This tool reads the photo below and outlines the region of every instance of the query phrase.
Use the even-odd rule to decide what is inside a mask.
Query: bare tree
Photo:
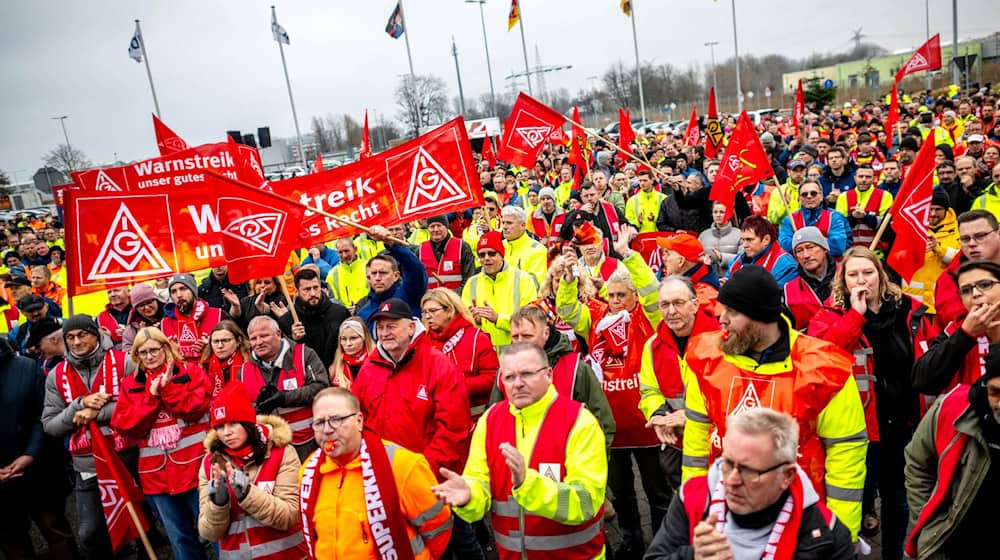
[[[68,175],[70,172],[84,169],[94,166],[82,151],[64,144],[61,144],[44,155],[43,160],[47,166],[53,167]]]
[[[0,185],[7,185],[11,184],[10,178],[9,177],[6,173],[1,170],[0,171]]]
[[[322,153],[332,151],[331,140],[329,132],[323,119],[317,116],[313,116],[311,122],[312,130],[317,146],[318,151]]]
[[[431,75],[413,77],[406,75],[401,78],[395,92],[396,103],[399,110],[397,117],[403,124],[406,129],[415,136],[419,134],[419,129],[424,126],[441,123],[451,115],[448,105],[447,87],[444,80],[439,77]]]

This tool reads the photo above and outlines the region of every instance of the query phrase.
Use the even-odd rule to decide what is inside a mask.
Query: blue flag
[[[399,38],[404,34],[405,30],[403,23],[402,9],[398,1],[396,6],[389,18],[384,31],[391,37],[395,39]]]

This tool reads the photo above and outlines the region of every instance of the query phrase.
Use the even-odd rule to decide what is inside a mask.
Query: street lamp
[[[474,3],[479,4],[479,8],[483,35],[490,89],[492,109],[494,118],[498,116],[497,111],[494,84],[492,76],[491,64],[488,44],[483,7],[486,0],[465,0],[466,3]]]
[[[716,95],[718,95],[717,79],[716,72],[716,66],[714,54],[714,47],[720,43],[717,41],[705,42],[704,45],[710,48],[710,52],[712,68],[712,76],[713,88],[716,92]]]
[[[66,115],[61,116],[51,117],[49,119],[55,120],[59,120],[62,128],[67,149],[67,155],[66,162],[68,167],[70,171],[74,171],[73,167],[72,169],[71,145],[68,138],[67,130],[65,124],[65,120],[69,117]]]

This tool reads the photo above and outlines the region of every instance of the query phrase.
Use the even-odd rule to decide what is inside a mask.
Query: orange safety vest
[[[287,422],[293,431],[292,442],[298,446],[313,439],[312,420],[312,411],[310,406],[298,406],[296,407],[284,407],[276,409],[275,413]],[[304,345],[296,343],[293,353],[293,370],[280,369],[277,381],[277,388],[282,391],[292,390],[300,388],[306,384],[304,374]],[[251,360],[246,360],[239,371],[239,378],[244,384],[251,399],[255,399],[265,385],[265,381],[259,367]]]
[[[864,223],[859,221],[852,229],[853,241],[851,246],[869,246],[874,239],[876,231]],[[864,208],[865,212],[872,213],[879,215],[880,208],[883,197],[886,193],[884,190],[874,187],[873,191]],[[845,193],[848,211],[858,205],[859,196],[856,188],[849,190]],[[880,239],[880,246],[883,244]]]
[[[542,216],[540,209],[530,215],[531,229],[538,237],[540,242],[548,248],[556,247],[561,240],[560,231],[565,221],[566,213],[562,212],[554,215],[550,225]]]
[[[790,351],[791,367],[789,371],[769,375],[741,369],[727,360],[721,348],[722,331],[716,331],[699,335],[690,342],[685,358],[696,378],[704,398],[707,414],[716,431],[712,436],[710,461],[719,456],[729,414],[749,408],[765,407],[790,414],[797,420],[800,430],[800,464],[810,477],[821,501],[825,500],[825,449],[815,430],[820,413],[849,380],[851,373],[850,360],[846,354],[838,351],[832,344],[803,335],[796,337]]]
[[[250,558],[257,560],[301,560],[306,554],[301,526],[298,522],[286,530],[279,530],[265,525],[239,507],[237,497],[230,486],[230,523],[226,534],[219,542],[219,560],[239,560]],[[277,476],[286,450],[285,446],[273,448],[258,470],[252,483],[261,490],[273,495]],[[207,479],[211,479],[212,453],[204,456],[203,467]]]
[[[552,560],[591,559],[600,553],[604,544],[604,536],[601,530],[604,513],[603,504],[591,519],[579,525],[570,526],[524,511],[512,495],[512,476],[499,447],[500,442],[516,443],[515,420],[507,405],[492,406],[486,414],[486,439],[485,446],[490,473],[491,507],[491,519],[496,541],[498,555],[501,560],[519,560],[526,555],[534,560]],[[566,396],[556,395],[543,420],[527,466],[560,482],[566,475],[567,443],[583,405]]]
[[[436,258],[430,240],[421,244],[420,253],[420,259],[426,269],[428,281],[428,290],[441,287],[456,289],[462,285],[461,262],[461,253],[462,241],[452,235],[446,243],[444,252],[440,261]]]

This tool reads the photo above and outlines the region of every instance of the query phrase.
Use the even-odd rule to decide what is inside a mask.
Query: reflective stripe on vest
[[[313,433],[311,425],[312,413],[311,406],[277,408],[274,412],[289,424],[293,432],[292,441],[295,445],[300,445],[313,439]],[[293,353],[293,367],[290,371],[282,368],[279,372],[276,382],[278,390],[285,391],[299,389],[306,385],[305,374],[304,353],[305,345],[296,343]],[[251,400],[255,400],[264,384],[263,375],[258,366],[252,361],[248,360],[242,366],[239,373],[239,380],[244,383]]]
[[[852,229],[853,241],[851,246],[869,246],[875,237],[876,230],[864,223],[859,221]],[[883,196],[885,191],[875,188],[869,198],[864,209],[868,213],[880,214],[879,210]],[[858,205],[859,196],[856,188],[845,192],[848,211]]]
[[[615,208],[612,204],[605,201],[601,201],[601,205],[603,209],[612,237],[612,241],[617,241],[620,229],[620,225],[618,221],[617,212]]]
[[[446,244],[442,257],[439,262],[434,253],[430,240],[423,243],[420,248],[420,259],[426,269],[428,281],[428,290],[443,286],[450,289],[457,289],[462,284],[461,265],[461,240],[455,237],[450,237]]]
[[[169,461],[179,465],[189,464],[202,459],[204,455],[203,441],[209,428],[209,420],[207,412],[196,422],[191,423],[181,419],[176,419],[176,424],[182,431],[189,431],[187,435],[182,436],[174,448],[169,450],[147,445],[145,440],[140,441],[138,472],[143,473],[151,473],[160,471]]]

